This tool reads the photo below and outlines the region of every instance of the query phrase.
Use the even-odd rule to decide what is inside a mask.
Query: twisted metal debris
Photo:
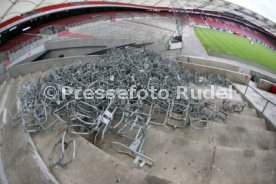
[[[228,115],[218,110],[215,104],[198,99],[176,99],[176,93],[177,86],[184,86],[188,87],[192,84],[203,86],[214,85],[227,86],[230,84],[222,75],[216,75],[202,76],[196,71],[192,72],[186,71],[178,67],[176,63],[157,54],[146,51],[133,50],[129,49],[116,49],[109,51],[104,57],[86,58],[80,59],[74,63],[61,67],[55,68],[50,75],[40,79],[37,83],[30,83],[22,88],[21,93],[21,115],[24,128],[29,132],[38,132],[44,129],[48,129],[58,122],[64,123],[67,127],[67,131],[73,134],[84,135],[93,135],[95,145],[103,140],[106,133],[109,132],[123,137],[126,141],[122,142],[113,141],[112,145],[117,151],[128,154],[135,157],[134,163],[141,167],[146,164],[150,165],[154,164],[153,160],[144,154],[143,147],[148,130],[152,126],[162,126],[167,125],[177,128],[182,128],[189,125],[195,129],[200,129],[207,128],[210,121],[215,121],[221,118],[225,123]],[[148,90],[150,86],[154,86],[157,90],[166,89],[170,92],[169,98],[166,100],[148,98],[144,99],[135,98],[133,99],[121,100],[116,96],[112,99],[84,99],[86,98],[75,99],[73,94],[62,98],[61,86],[70,86],[76,89],[128,89],[134,85],[139,89],[144,89]],[[46,97],[44,91],[49,86],[55,87],[58,91],[50,98]],[[50,117],[56,117],[52,122]],[[63,138],[59,144],[64,144]],[[53,165],[59,164],[63,157],[59,161]]]
[[[236,103],[232,104],[231,103],[229,100],[223,100],[223,109],[225,112],[234,113],[234,112],[238,113],[243,112],[246,106],[247,105],[243,102]]]
[[[66,131],[65,131],[62,136],[61,140],[56,143],[53,148],[50,156],[49,157],[50,163],[50,167],[52,167],[59,166],[64,168],[65,167],[75,159],[76,151],[76,145],[75,140],[71,140],[68,142],[65,141],[66,133]],[[72,158],[70,159],[71,160],[65,161],[65,152],[72,143],[73,145],[73,149]],[[54,156],[56,150],[59,145],[61,146],[60,156],[58,160],[56,162]]]

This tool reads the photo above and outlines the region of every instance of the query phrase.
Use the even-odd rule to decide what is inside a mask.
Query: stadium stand
[[[239,35],[245,36],[252,39],[256,40],[273,49],[276,49],[276,44],[272,37],[261,32],[257,29],[251,28],[237,22],[226,20],[222,18],[211,16],[207,16],[203,14],[198,15],[194,14],[189,14],[188,22],[203,26],[208,26],[214,28],[227,30]],[[119,18],[122,16],[116,12],[111,12],[105,13],[93,13],[62,18],[51,22],[40,25],[35,25],[30,30],[11,38],[8,42],[5,42],[0,45],[0,52],[5,52],[11,49],[16,47],[20,48],[20,45],[27,45],[21,42],[27,42],[27,43],[36,38],[40,38],[35,34],[39,34],[39,30],[45,27],[52,25],[76,26],[81,23],[90,22],[93,17],[102,16],[110,17],[114,19],[114,17]],[[165,16],[167,13],[150,13],[158,16]],[[124,14],[131,18],[132,16],[131,11]],[[136,13],[136,15],[140,13]]]

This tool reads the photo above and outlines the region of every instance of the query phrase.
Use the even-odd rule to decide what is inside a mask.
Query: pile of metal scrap
[[[239,113],[243,112],[246,106],[247,105],[243,102],[232,103],[228,100],[224,99],[226,100],[223,100],[223,109],[225,112],[234,113]]]
[[[109,132],[116,134],[127,139],[124,143],[114,141],[113,146],[119,151],[135,157],[135,162],[140,168],[146,164],[153,165],[153,161],[143,153],[143,145],[145,141],[148,129],[153,125],[162,126],[167,124],[176,128],[181,128],[191,125],[192,128],[199,129],[208,127],[208,122],[222,119],[226,122],[227,116],[218,110],[215,104],[203,102],[203,100],[190,98],[186,99],[176,99],[176,91],[178,86],[184,86],[189,87],[192,83],[199,86],[218,85],[226,87],[230,84],[223,76],[217,75],[201,76],[197,71],[191,72],[178,67],[176,63],[157,54],[146,51],[140,51],[128,49],[117,49],[109,51],[104,57],[85,58],[63,67],[55,68],[53,72],[48,76],[41,78],[37,83],[30,83],[22,88],[21,93],[21,115],[23,124],[26,131],[31,132],[37,132],[43,129],[48,129],[58,122],[66,124],[70,133],[81,135],[94,135],[94,143],[102,141],[106,133]],[[167,100],[147,98],[119,99],[116,94],[111,98],[105,97],[101,99],[91,98],[88,99],[81,96],[77,100],[75,94],[68,95],[64,99],[62,86],[69,86],[75,89],[101,89],[105,90],[112,89],[129,89],[133,86],[136,86],[137,90],[142,89],[148,90],[152,85],[158,90],[163,89],[167,89],[170,93]],[[53,89],[45,93],[45,90],[50,87]],[[55,120],[49,121],[54,116]],[[60,144],[64,144],[63,140]]]

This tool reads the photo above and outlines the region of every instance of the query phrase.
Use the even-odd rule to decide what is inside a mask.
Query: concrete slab
[[[20,92],[22,87],[30,82],[31,82],[32,78],[31,79],[31,75],[29,72],[29,74],[22,76],[21,75],[21,79],[18,85],[16,97],[16,108],[17,112],[20,112],[20,107],[21,109],[20,104],[21,104],[20,97]]]
[[[144,169],[152,175],[154,175],[180,183],[204,183],[203,181],[208,180],[210,164],[212,160],[212,155],[214,148],[211,143],[201,141],[199,140],[206,137],[206,133],[199,138],[193,140],[189,137],[196,137],[195,134],[187,137],[185,133],[180,134],[180,129],[176,129],[176,131],[166,132],[166,133],[159,131],[161,128],[152,127],[150,130],[146,140],[144,153],[152,158],[155,162],[153,169],[146,168]],[[212,130],[212,136],[216,147],[224,146],[233,148],[235,150],[237,146],[239,149],[252,148],[257,151],[260,149],[268,149],[275,148],[275,136],[274,132],[268,132],[264,133],[261,131],[251,131],[244,133],[240,133],[241,128],[230,128],[229,132],[226,133],[227,127],[217,127]],[[133,160],[133,158],[123,154],[119,155],[108,149],[107,142],[104,147],[102,145],[103,150],[121,160],[131,164]],[[229,144],[220,140],[225,136],[229,137]],[[203,131],[196,131],[201,135]],[[192,163],[193,159],[197,163]],[[195,164],[194,168],[190,165]],[[181,129],[182,131],[186,129]]]
[[[6,109],[10,111],[12,115],[16,113],[16,98],[18,94],[18,85],[21,83],[22,77],[20,76],[18,77],[11,83],[9,91],[4,105]]]
[[[32,81],[32,77],[31,73],[29,73],[27,74],[23,76],[22,75],[22,80],[21,87]]]
[[[195,142],[187,140],[181,139],[177,139],[173,136],[151,129],[149,133],[145,142],[144,152],[152,158],[155,162],[154,167],[148,172],[153,175],[174,181],[176,183],[190,183],[188,184],[204,183],[209,175],[211,170],[212,160],[214,150],[213,146],[206,144],[199,144]]]
[[[8,184],[8,180],[6,175],[5,168],[3,161],[2,154],[2,145],[3,145],[1,133],[0,131],[0,183],[3,184]]]
[[[58,180],[62,183],[97,183],[101,184],[112,183],[142,183],[146,175],[147,174],[141,171],[128,168],[124,163],[109,155],[90,143],[82,137],[78,136],[69,136],[68,140],[72,139],[76,139],[76,146],[77,152],[76,159],[71,163],[64,169],[58,167],[52,169],[52,172]],[[57,126],[55,130],[48,131],[44,131],[40,133],[33,136],[34,142],[45,163],[49,165],[49,161],[48,157],[55,143],[59,141],[61,137],[64,130],[64,126]]]
[[[244,149],[241,150],[237,149],[232,149],[220,147],[216,149],[214,163],[212,169],[212,173],[210,181],[210,184],[235,184],[233,183],[242,184],[270,184],[275,183],[276,179],[276,156],[275,158],[276,150],[267,151]]]
[[[242,126],[229,126],[217,123],[212,123],[208,129],[202,130],[195,130],[189,127],[181,129],[175,129],[165,126],[166,127],[154,126],[152,128],[165,133],[173,135],[176,137],[180,137],[184,140],[188,140],[195,141],[200,143],[211,144],[213,140],[216,146],[221,146],[225,147],[242,148],[247,148],[265,150],[272,149],[276,148],[276,133],[264,130],[252,129],[248,129]],[[249,121],[244,123],[250,123]]]
[[[194,28],[192,27],[186,27],[184,34],[188,35],[183,39],[184,48],[182,52],[182,53],[186,55],[197,56],[208,57],[208,53],[207,52],[203,46],[195,33]]]
[[[5,81],[9,79],[9,77],[7,73],[4,73],[0,74],[0,84],[2,85]]]
[[[0,113],[2,113],[5,107],[5,105],[7,101],[8,96],[11,88],[12,85],[13,87],[14,79],[10,79],[12,80],[9,80],[7,85],[6,85],[5,89],[3,89],[0,101]]]
[[[239,127],[231,128],[233,127],[228,127],[214,126],[212,132],[213,130],[213,137],[215,144],[220,146],[227,147],[246,149],[263,150],[265,150],[276,149],[276,134],[275,132],[265,131],[249,130],[245,128]]]
[[[242,127],[247,129],[258,130],[262,130],[266,131],[267,129],[267,127],[264,119],[253,117],[236,114],[235,113],[233,114],[229,114],[228,117],[227,124],[223,126],[240,127]]]
[[[1,84],[0,89],[0,94],[2,94],[2,90],[3,90],[7,82],[7,80],[6,80]]]
[[[213,128],[209,131],[211,139],[210,143],[208,140],[208,130],[198,131],[191,133],[191,129],[175,129],[175,130],[157,126],[152,127],[149,132],[146,139],[144,153],[155,161],[155,164],[153,168],[144,168],[145,171],[152,175],[171,180],[177,183],[200,183],[209,182],[212,170],[211,167],[215,152],[215,147],[221,149],[225,149],[227,153],[223,154],[228,158],[235,150],[242,151],[250,148],[257,152],[266,154],[275,151],[276,141],[275,132],[264,131],[243,130],[242,128],[224,127],[221,125]],[[117,153],[111,149],[110,144],[104,141],[102,148],[104,151],[125,162],[130,164],[134,161],[132,157],[122,154]],[[229,141],[222,141],[226,136]],[[270,154],[267,158],[271,159],[272,155]],[[225,168],[227,168],[227,164],[223,163]],[[259,170],[255,173],[264,172]],[[222,153],[220,159],[224,158]],[[230,158],[229,160],[235,160],[235,158]],[[239,170],[240,166],[234,169]],[[219,180],[221,184],[225,182]],[[251,179],[246,183],[250,183]],[[114,140],[114,137],[109,140]],[[245,169],[251,169],[246,167],[245,167]]]
[[[155,163],[153,167],[145,166],[142,169],[150,175],[177,183],[201,183],[205,180],[209,173],[211,167],[210,160],[212,160],[213,148],[211,144],[202,143],[194,141],[189,139],[185,139],[185,136],[176,136],[173,134],[166,133],[159,131],[152,127],[148,132],[144,146],[144,154],[148,156],[153,159]],[[105,136],[105,139],[101,145],[100,143],[100,148],[107,153],[115,157],[128,165],[130,169],[133,165],[134,158],[128,155],[120,153],[112,149],[111,142],[116,141],[124,143],[125,139],[109,134]]]
[[[44,77],[49,75],[53,70],[51,69],[49,69],[45,71],[44,70],[43,75]]]
[[[46,176],[44,170],[41,170],[33,149],[28,140],[28,138],[22,128],[21,124],[17,124],[16,126],[12,126],[11,123],[7,123],[5,127],[1,130],[2,140],[2,157],[4,165],[6,175],[9,183],[17,184],[26,183],[43,183],[47,184],[51,183],[55,183]]]
[[[180,138],[183,140],[189,140],[194,141],[198,143],[212,144],[212,129],[210,128],[202,130],[196,130],[189,127],[184,128],[180,129],[180,128],[175,129],[170,126],[163,126],[165,127],[157,126],[152,126],[152,130],[153,129],[175,136],[175,138]]]
[[[258,117],[257,114],[257,113],[256,109],[251,108],[248,106],[248,103],[244,103],[247,104],[247,105],[244,109],[242,112],[238,113],[237,112],[233,113],[233,114],[245,116],[254,117]],[[207,100],[210,101],[216,104],[216,105],[218,109],[223,111],[223,100],[219,100],[218,99],[214,100]],[[245,102],[242,101],[230,100],[231,103],[229,104],[243,103]]]
[[[43,77],[43,73],[40,71],[35,72],[33,75],[32,73],[31,79],[32,77],[32,82],[37,82],[39,79]]]

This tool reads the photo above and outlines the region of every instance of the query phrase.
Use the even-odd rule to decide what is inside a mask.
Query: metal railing
[[[14,47],[11,49],[5,52],[3,52],[5,56],[6,54],[11,62],[12,61],[15,59],[16,59],[21,56],[21,55],[26,53],[31,50],[30,46],[34,44],[33,43],[40,41],[40,40],[44,38],[40,36],[37,36],[33,38],[22,43],[21,43],[15,47]]]
[[[35,36],[35,37],[31,39],[21,43],[18,45],[7,51],[8,54],[10,54],[14,53],[23,48],[42,38],[41,36]]]
[[[246,98],[246,95],[248,91],[248,89],[251,89],[252,90],[263,99],[266,101],[265,105],[261,111],[263,114],[267,108],[269,104],[272,104],[275,108],[276,106],[276,104],[262,95],[262,94],[253,87],[243,81],[235,76],[236,75],[230,74],[231,75],[238,80],[243,84],[246,85],[246,89],[244,93],[243,94]],[[233,86],[237,89],[236,85],[232,83]]]
[[[266,103],[262,110],[262,113],[264,113],[264,112],[268,106],[270,104],[271,104],[276,107],[276,104],[270,100],[269,100],[265,97],[259,92],[254,88],[248,84],[247,85],[245,92],[243,94],[245,97],[247,93],[249,88],[252,89],[252,90],[266,101]]]
[[[47,39],[43,38],[35,40],[31,40],[33,41],[28,43],[30,44],[27,44],[22,47],[16,51],[15,52],[11,52],[9,53],[9,57],[10,61],[13,61],[20,57],[29,52],[33,49],[41,45],[45,42],[46,42]]]
[[[265,104],[263,108],[261,110],[262,113],[264,113],[270,103],[274,108],[276,108],[276,104],[270,100],[268,99],[253,87],[248,84],[236,76],[229,72],[228,74],[229,74],[240,82],[241,84],[246,85],[246,90],[244,92],[240,91],[245,98],[248,91],[248,89],[252,89],[255,93],[256,94],[260,96],[261,98],[265,100]],[[234,85],[235,89],[239,89],[238,88],[233,82],[229,81],[232,85],[233,87]],[[190,58],[191,57],[188,57],[188,63]]]

